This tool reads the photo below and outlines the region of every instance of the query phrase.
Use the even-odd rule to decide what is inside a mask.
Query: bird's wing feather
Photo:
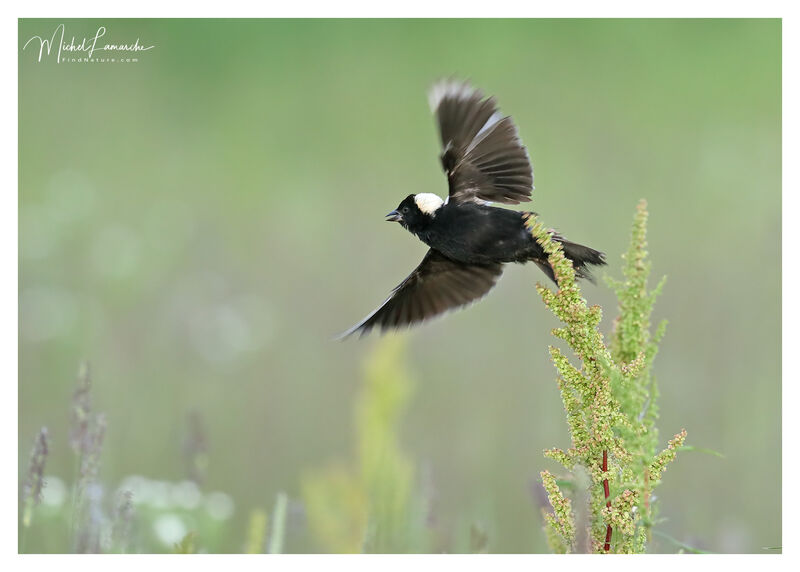
[[[452,260],[435,250],[430,249],[417,268],[400,284],[395,288],[385,302],[362,321],[338,337],[344,338],[358,332],[363,336],[375,327],[384,330],[403,328],[427,320],[448,310],[460,307],[481,298],[487,294],[496,283],[502,273],[502,263],[479,264],[465,264]]]
[[[456,203],[486,201],[513,204],[529,201],[533,187],[533,171],[527,151],[520,138],[516,127],[511,117],[504,117],[497,108],[494,98],[485,98],[483,93],[464,82],[445,80],[432,87],[429,97],[431,107],[438,121],[442,147],[441,161],[448,178],[450,198]]]

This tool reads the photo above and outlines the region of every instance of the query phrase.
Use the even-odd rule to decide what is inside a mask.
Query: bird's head
[[[386,215],[386,220],[392,222],[398,222],[409,231],[414,232],[421,230],[431,222],[444,203],[440,197],[434,194],[428,193],[422,193],[414,195],[410,195],[403,200],[396,209]]]

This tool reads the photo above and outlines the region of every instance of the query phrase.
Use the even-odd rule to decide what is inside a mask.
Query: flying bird
[[[412,326],[450,310],[464,306],[485,296],[497,282],[503,272],[504,264],[534,262],[551,280],[556,281],[553,271],[542,248],[527,229],[526,220],[535,213],[495,207],[491,203],[517,204],[530,201],[533,187],[533,172],[530,159],[511,117],[501,114],[493,97],[487,97],[467,82],[448,80],[434,85],[429,94],[429,102],[438,124],[442,147],[440,159],[448,180],[449,192],[445,200],[432,193],[411,194],[386,216],[387,221],[397,222],[427,245],[429,249],[419,266],[393,290],[385,302],[363,320],[342,334],[342,338],[358,333],[363,336],[373,329],[384,331]],[[556,233],[553,238],[561,243],[565,256],[572,261],[577,277],[591,279],[586,265],[605,265],[604,253],[569,241]]]

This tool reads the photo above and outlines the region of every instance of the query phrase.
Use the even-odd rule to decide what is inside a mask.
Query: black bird
[[[385,302],[362,321],[341,335],[345,337],[357,332],[364,335],[374,328],[385,330],[407,327],[478,300],[488,293],[502,274],[504,263],[534,261],[554,283],[555,276],[542,248],[526,228],[525,222],[533,213],[494,207],[490,202],[516,204],[529,201],[533,187],[533,174],[530,159],[511,117],[503,116],[498,110],[495,100],[464,82],[450,80],[435,84],[430,93],[430,104],[438,122],[442,145],[441,162],[448,179],[449,195],[445,201],[433,193],[410,194],[385,219],[397,222],[430,247],[419,266],[394,290]],[[592,279],[585,265],[605,265],[603,253],[555,235],[580,278]]]

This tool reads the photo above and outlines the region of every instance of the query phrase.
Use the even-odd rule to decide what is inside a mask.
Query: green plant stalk
[[[426,544],[426,530],[421,497],[415,489],[416,465],[403,449],[401,441],[401,422],[413,392],[414,380],[405,363],[405,338],[401,336],[386,336],[379,341],[364,364],[363,384],[356,401],[355,420],[356,451],[352,462],[331,464],[327,469],[306,476],[303,480],[303,496],[310,528],[328,552],[402,553],[423,551]]]
[[[280,492],[277,496],[272,517],[273,524],[269,542],[268,551],[269,554],[280,554],[283,550],[285,534],[285,526],[287,511],[288,498],[284,492]]]
[[[563,324],[552,333],[568,344],[580,362],[578,368],[556,347],[550,346],[550,354],[559,374],[558,383],[572,439],[572,447],[567,450],[553,449],[545,451],[545,456],[560,462],[568,471],[582,465],[591,477],[589,505],[591,550],[595,552],[633,553],[645,551],[655,513],[652,492],[659,482],[663,472],[685,440],[686,432],[682,431],[670,441],[667,448],[656,455],[658,439],[655,423],[658,413],[656,404],[657,390],[650,371],[665,324],[661,324],[651,339],[649,317],[664,280],[651,293],[645,289],[650,268],[646,250],[646,203],[642,200],[635,216],[630,249],[624,257],[624,282],[609,281],[617,292],[620,310],[610,344],[606,344],[598,328],[603,313],[599,306],[588,306],[576,284],[574,268],[548,230],[533,217],[528,222],[530,231],[546,252],[559,286],[556,293],[538,283],[536,289],[546,305]],[[556,552],[575,551],[575,516],[553,476],[545,471],[541,476],[555,513],[546,519],[546,534],[551,547]]]
[[[414,463],[403,450],[400,439],[401,422],[413,390],[413,379],[404,362],[406,340],[401,335],[383,339],[364,365],[364,387],[356,407],[356,431],[358,439],[359,470],[368,500],[369,518],[363,548],[364,552],[393,553],[403,553],[411,550],[409,533],[413,517],[411,508],[413,503]]]
[[[260,508],[256,508],[251,511],[247,532],[246,553],[251,554],[259,554],[265,552],[265,540],[268,521],[267,512]]]
[[[27,533],[32,523],[34,509],[41,501],[43,489],[45,485],[44,477],[45,467],[49,451],[48,431],[46,427],[42,427],[37,437],[31,453],[27,476],[23,490],[22,500],[23,512],[21,524],[20,552],[25,553]]]

